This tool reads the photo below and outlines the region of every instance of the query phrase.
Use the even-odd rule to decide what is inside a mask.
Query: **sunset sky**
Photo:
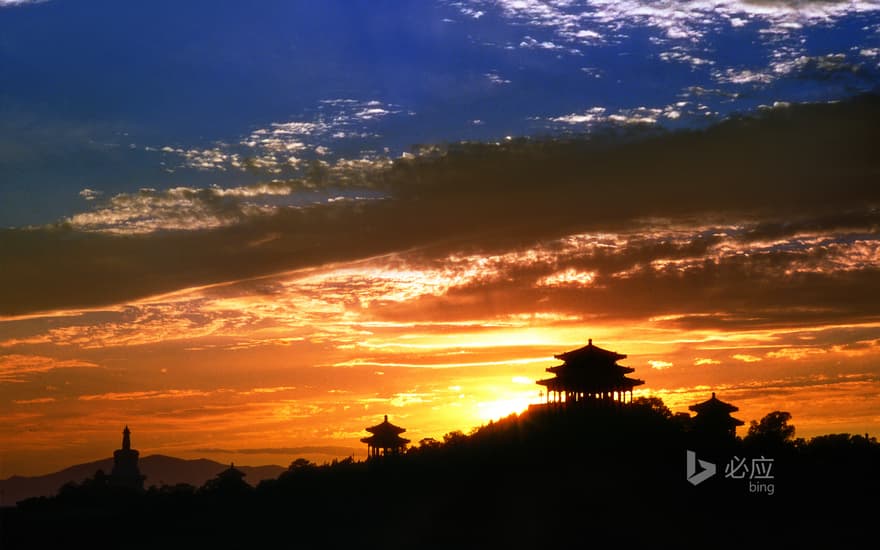
[[[253,465],[365,456],[364,429],[388,416],[413,442],[481,425],[543,401],[538,381],[559,354],[588,342],[629,356],[621,362],[646,382],[635,396],[659,396],[677,413],[715,392],[747,422],[775,410],[791,411],[798,437],[840,432],[880,434],[880,97],[880,5],[876,2],[530,0],[262,2],[122,2],[95,0],[0,1],[0,436],[0,476],[45,474],[73,464],[111,456],[127,423],[140,455],[159,454]]]

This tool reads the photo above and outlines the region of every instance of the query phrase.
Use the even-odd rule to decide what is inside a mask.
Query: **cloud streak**
[[[76,359],[60,359],[39,355],[7,354],[0,356],[0,384],[23,382],[34,374],[45,373],[57,369],[82,368],[99,368],[99,365],[94,362]]]
[[[49,0],[0,0],[0,8],[5,7],[10,7],[23,5],[28,4],[43,3]]]

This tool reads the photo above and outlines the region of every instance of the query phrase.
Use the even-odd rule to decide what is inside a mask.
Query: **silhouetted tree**
[[[759,422],[751,420],[747,435],[744,439],[744,443],[748,445],[766,449],[778,449],[790,444],[793,442],[795,431],[795,426],[790,424],[791,414],[783,411],[774,411],[764,416]]]
[[[288,468],[288,471],[292,471],[291,472],[304,469],[317,467],[317,465],[304,458],[297,458],[292,462]]]
[[[453,446],[461,444],[465,442],[468,437],[461,430],[456,430],[448,433],[443,436],[444,441],[444,445],[449,446]]]
[[[672,411],[667,407],[661,398],[652,396],[650,397],[640,397],[633,400],[633,404],[637,406],[644,407],[656,413],[662,417],[668,419],[672,417],[673,415]]]
[[[345,466],[350,466],[356,463],[355,462],[353,455],[342,459],[338,459],[334,458],[330,463],[330,467]]]
[[[429,438],[424,438],[419,441],[419,449],[428,449],[439,448],[442,444],[434,438],[428,437]]]

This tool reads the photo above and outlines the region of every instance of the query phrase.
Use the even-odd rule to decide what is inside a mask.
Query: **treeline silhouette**
[[[424,439],[402,454],[359,462],[350,458],[320,465],[299,458],[282,475],[252,487],[232,468],[200,487],[190,485],[152,486],[142,492],[114,488],[103,471],[83,482],[64,485],[56,496],[30,499],[2,511],[2,548],[43,548],[69,546],[145,548],[261,548],[278,545],[293,548],[496,548],[622,545],[737,547],[750,543],[764,547],[826,544],[838,547],[873,537],[873,502],[880,489],[880,445],[874,437],[843,433],[798,440],[789,414],[778,410],[751,424],[745,437],[708,441],[690,429],[690,418],[672,414],[659,398],[642,398],[627,406],[564,408],[541,407],[485,425],[469,434],[450,432],[442,440]],[[748,479],[725,476],[726,465],[735,459],[771,459],[773,494],[750,492]],[[685,458],[687,449],[717,464],[717,474],[696,486],[686,481]]]

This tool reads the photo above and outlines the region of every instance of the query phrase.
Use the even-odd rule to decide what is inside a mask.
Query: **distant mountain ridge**
[[[101,460],[75,465],[47,475],[30,477],[14,476],[0,481],[0,506],[11,506],[23,499],[34,497],[55,495],[61,486],[69,482],[80,482],[94,475],[99,469],[109,474],[113,466],[113,458],[106,458]],[[188,460],[162,455],[150,455],[140,459],[139,464],[141,473],[146,476],[145,486],[158,485],[172,485],[186,483],[199,487],[229,466],[206,458]],[[277,465],[255,466],[235,466],[246,475],[245,480],[254,485],[265,479],[277,478],[286,468]]]

